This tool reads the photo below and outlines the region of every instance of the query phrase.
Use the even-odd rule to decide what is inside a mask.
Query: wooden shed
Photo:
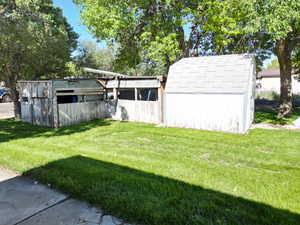
[[[51,127],[57,127],[70,125],[78,122],[87,121],[98,118],[105,118],[105,108],[103,104],[104,89],[100,83],[95,79],[71,79],[67,80],[52,80],[30,81],[19,81],[18,84],[21,106],[21,117],[22,121],[29,122],[33,124]]]
[[[59,127],[96,119],[112,118],[117,120],[147,122],[152,123],[161,123],[162,119],[162,95],[165,81],[163,77],[118,77],[105,77],[89,79],[63,79],[51,80],[29,81],[19,81],[18,86],[20,95],[21,109],[21,117],[22,121],[31,123],[37,125],[52,127]]]
[[[165,91],[164,122],[166,126],[191,128],[239,133],[246,133],[251,126],[254,116],[255,81],[256,77],[255,64],[255,58],[251,55],[242,54],[244,55],[234,55],[212,56],[184,58],[171,66],[169,73]]]

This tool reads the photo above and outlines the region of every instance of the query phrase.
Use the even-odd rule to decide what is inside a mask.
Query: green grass
[[[274,225],[300,225],[300,132],[276,130],[253,130],[247,135],[240,135],[175,128],[159,128],[149,124],[108,121],[96,121],[59,129],[48,129],[10,120],[0,120],[0,165],[7,167],[37,179],[77,198],[86,200],[125,220],[146,225]]]
[[[277,116],[277,111],[273,110],[261,110],[255,112],[255,123],[269,123],[277,125],[287,125],[292,124],[292,122],[300,117],[300,110],[294,110],[294,111],[291,117],[287,118],[278,119]]]

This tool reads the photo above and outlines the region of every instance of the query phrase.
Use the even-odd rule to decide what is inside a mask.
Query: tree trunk
[[[282,118],[291,116],[292,112],[292,80],[291,75],[292,71],[291,60],[291,53],[288,40],[279,40],[276,44],[276,48],[278,60],[280,67],[280,82],[281,86],[280,93],[280,102],[279,111],[277,116],[278,118]]]
[[[16,89],[16,88],[12,89],[10,91],[11,94],[14,107],[14,111],[15,119],[20,119],[21,117],[21,108],[19,98],[19,93]]]
[[[19,93],[17,89],[17,77],[16,77],[11,73],[6,73],[11,75],[7,75],[7,80],[5,80],[6,85],[9,89],[9,90],[14,107],[14,113],[15,119],[20,119],[21,117],[21,109],[19,99]]]
[[[178,37],[179,45],[180,48],[182,53],[181,54],[180,58],[189,57],[189,47],[186,42],[185,40],[185,36],[184,29],[181,25],[178,30],[180,31],[177,33]]]

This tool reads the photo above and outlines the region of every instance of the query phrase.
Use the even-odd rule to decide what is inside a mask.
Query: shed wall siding
[[[30,82],[19,82],[18,85],[21,101],[21,118],[23,121],[31,123],[35,125],[39,125],[44,126],[53,127],[53,115],[52,92],[52,81],[32,81]],[[27,101],[23,101],[23,97],[27,97]]]
[[[159,101],[142,101],[122,100],[118,100],[116,104],[111,104],[109,109],[108,110],[110,113],[112,118],[116,120],[127,121],[142,122],[158,124],[161,120],[161,106]]]
[[[58,106],[58,110],[59,126],[67,126],[78,123],[83,122],[84,122],[96,119],[103,119],[107,117],[107,107],[105,103],[106,102],[99,101],[97,102],[87,102],[81,103],[59,104]]]
[[[166,93],[165,98],[165,126],[199,129],[212,130],[229,132],[240,133],[244,133],[243,126],[243,113],[244,95],[240,94],[188,94],[182,93],[174,94]]]

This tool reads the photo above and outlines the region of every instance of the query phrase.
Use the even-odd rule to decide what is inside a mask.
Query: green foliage
[[[256,94],[256,99],[263,99],[274,100],[278,101],[280,99],[280,95],[277,92],[273,91],[257,91]]]
[[[231,10],[232,4],[237,4],[239,0],[221,1],[214,1],[210,0],[200,1],[167,0],[159,1],[133,0],[123,1],[101,0],[96,1],[82,0],[74,0],[79,6],[81,10],[81,17],[90,30],[97,38],[110,41],[118,45],[116,57],[116,64],[120,70],[127,68],[136,68],[143,60],[144,54],[153,63],[161,64],[165,67],[164,71],[167,71],[170,65],[179,59],[183,57],[222,53],[227,53],[220,48],[233,42],[229,37],[240,33],[240,28],[238,22],[243,20],[246,15],[245,11]],[[229,9],[232,13],[230,15],[226,14]]]
[[[293,53],[292,58],[292,65],[295,71],[295,73],[299,75],[298,78],[299,76],[299,81],[300,79],[300,48],[296,48]]]
[[[263,32],[269,35],[272,41],[284,39],[291,37],[299,32],[300,20],[300,2],[296,0],[284,0],[286,1],[278,0],[267,0],[269,1],[261,0],[255,1],[249,1],[246,5],[249,13],[248,16],[249,20],[245,29],[249,33]]]
[[[0,1],[0,79],[4,80],[8,85],[13,86],[18,79],[36,79],[42,77],[56,77],[65,72],[65,63],[71,60],[70,55],[77,45],[77,35],[72,29],[63,16],[61,10],[55,7],[51,0],[16,0]]]
[[[77,48],[78,53],[74,59],[79,67],[86,67],[104,70],[109,71],[113,71],[115,58],[114,53],[112,48],[108,46],[109,47],[100,48],[96,42],[90,41],[83,41],[79,43],[79,45],[78,50]]]
[[[82,76],[84,72],[83,71],[75,62],[71,61],[66,63],[66,76],[71,77],[78,77]]]
[[[294,121],[300,117],[300,112],[299,110],[295,110],[292,117],[288,118],[277,118],[277,114],[276,110],[260,110],[255,113],[255,123],[270,123],[276,125],[288,125],[293,123],[293,121]]]

